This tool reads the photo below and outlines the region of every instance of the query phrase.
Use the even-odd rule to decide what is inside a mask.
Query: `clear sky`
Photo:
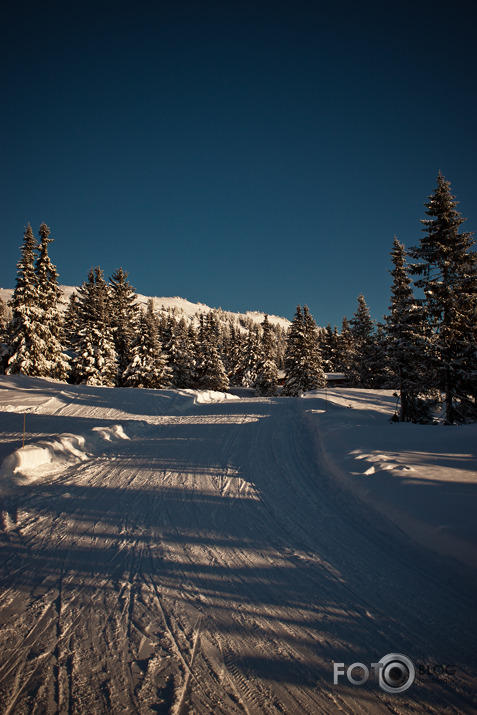
[[[29,221],[36,233],[43,220],[52,228],[51,256],[65,285],[82,284],[90,267],[100,265],[108,276],[121,265],[139,293],[180,297],[233,311],[261,310],[291,318],[297,303],[308,304],[319,325],[338,324],[357,309],[357,296],[363,291],[374,318],[381,319],[389,304],[390,254],[394,234],[409,247],[419,241],[426,197],[434,190],[439,169],[450,180],[469,230],[477,230],[476,71],[477,10],[474,2],[315,2],[265,0],[84,1],[3,2],[1,37],[1,240],[0,287],[13,287],[24,228]]]

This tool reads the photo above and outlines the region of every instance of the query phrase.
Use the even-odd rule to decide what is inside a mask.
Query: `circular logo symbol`
[[[379,685],[385,691],[391,693],[400,693],[405,691],[413,684],[415,677],[415,669],[413,663],[407,656],[400,654],[393,653],[385,656],[378,662],[383,665],[379,671]]]

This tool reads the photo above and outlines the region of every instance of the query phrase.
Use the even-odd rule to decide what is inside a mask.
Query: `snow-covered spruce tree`
[[[7,365],[5,370],[6,374],[20,374],[43,377],[48,376],[47,346],[42,336],[42,312],[39,304],[37,276],[35,270],[35,251],[37,247],[37,243],[29,223],[24,234],[24,240],[21,250],[21,257],[17,265],[17,275],[16,286],[11,300],[12,318],[9,328]]]
[[[8,327],[12,317],[10,307],[0,298],[0,343],[6,343],[7,341]]]
[[[7,365],[8,353],[8,328],[11,321],[11,311],[8,305],[0,297],[0,373],[3,374]]]
[[[421,220],[424,226],[419,246],[409,249],[410,256],[419,262],[412,265],[412,272],[419,277],[415,284],[424,291],[424,300],[433,334],[433,345],[436,356],[436,386],[444,392],[445,424],[461,423],[477,417],[476,397],[477,393],[476,366],[476,333],[475,328],[477,305],[477,255],[474,249],[475,243],[470,232],[459,233],[459,228],[465,221],[456,208],[457,203],[450,189],[450,183],[439,173],[435,192],[426,204],[428,219]]]
[[[323,370],[327,373],[331,373],[335,372],[337,363],[339,338],[336,325],[333,330],[329,322],[325,330],[319,337],[319,342],[322,359]]]
[[[64,335],[63,331],[62,318],[59,307],[61,301],[62,293],[58,285],[58,271],[51,261],[48,252],[48,245],[54,240],[50,238],[50,228],[43,222],[39,230],[40,242],[38,248],[39,253],[36,264],[37,285],[38,293],[38,303],[41,313],[41,337],[46,346],[47,375],[58,380],[66,380],[70,370],[68,358],[63,351]]]
[[[79,322],[79,303],[77,294],[74,292],[70,295],[63,319],[63,330],[65,346],[70,350],[74,351],[76,348],[78,340]]]
[[[390,387],[397,389],[400,397],[399,421],[426,423],[432,422],[432,414],[436,404],[436,399],[432,368],[433,364],[430,329],[424,306],[414,296],[412,283],[406,263],[405,247],[395,237],[391,254],[393,266],[391,273],[393,280],[391,291],[390,313],[386,318],[388,341],[387,347],[390,376]]]
[[[163,351],[157,328],[157,320],[154,313],[152,300],[148,300],[147,311],[141,310],[139,318],[138,331],[131,350],[131,360],[123,375],[125,385],[129,387],[156,389],[170,387],[172,379],[172,372],[168,364],[167,356]]]
[[[172,373],[172,385],[177,388],[190,388],[194,386],[195,368],[196,363],[195,356],[195,348],[194,343],[191,339],[188,327],[183,317],[177,322],[171,315],[170,322],[170,338],[169,345],[165,346],[166,351]]]
[[[354,357],[354,341],[347,315],[342,318],[342,325],[340,334],[339,334],[336,348],[335,363],[335,371],[349,375]]]
[[[118,363],[119,385],[123,384],[123,374],[131,359],[131,349],[137,329],[138,311],[135,288],[127,280],[128,274],[121,267],[113,273],[110,279],[110,299],[111,313],[110,317],[114,343]]]
[[[358,296],[358,307],[350,323],[353,340],[353,350],[347,372],[347,376],[350,384],[354,386],[367,388],[373,386],[373,375],[372,371],[373,355],[376,349],[374,338],[374,324],[371,318],[369,310],[363,295]]]
[[[114,344],[110,318],[111,311],[108,287],[104,280],[103,271],[97,267],[89,271],[88,278],[78,290],[78,321],[79,325],[77,345],[77,354],[73,361],[73,375],[76,382],[91,385],[116,386],[118,377],[118,364]]]
[[[240,386],[242,377],[239,371],[239,367],[242,355],[242,339],[240,327],[232,322],[229,331],[229,337],[226,349],[226,353],[224,362],[224,366],[229,374],[231,375],[230,381],[233,386]]]
[[[259,337],[257,328],[254,324],[248,331],[247,337],[242,343],[241,355],[239,363],[237,367],[237,373],[241,376],[240,385],[244,387],[254,387],[258,374],[258,367],[262,357]]]
[[[257,396],[272,396],[277,394],[278,390],[278,369],[274,357],[276,353],[276,339],[271,325],[268,319],[268,315],[265,315],[261,325],[262,331],[260,345],[260,358],[256,368],[257,376],[254,384]]]
[[[298,306],[289,331],[285,360],[285,369],[286,375],[282,395],[287,396],[295,396],[303,392],[317,389],[325,385],[325,379],[322,367],[317,326],[307,307]]]
[[[226,391],[229,386],[229,381],[217,346],[218,338],[217,328],[214,316],[211,315],[207,316],[201,315],[198,338],[197,356],[196,379],[195,383],[197,388],[207,390]]]
[[[369,382],[368,387],[376,389],[386,388],[390,379],[390,375],[388,361],[388,338],[385,323],[377,322],[375,331],[373,335],[373,350],[370,351],[369,362]]]

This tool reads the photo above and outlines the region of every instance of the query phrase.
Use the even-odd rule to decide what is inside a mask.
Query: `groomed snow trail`
[[[475,608],[467,579],[389,527],[383,518],[347,499],[320,467],[308,436],[302,399],[245,399],[196,404],[183,393],[82,388],[50,384],[28,422],[43,440],[52,435],[120,424],[128,438],[106,443],[75,464],[49,464],[36,468],[37,481],[17,486],[4,501],[9,523],[2,535],[0,618],[0,712],[5,713],[225,713],[288,713],[463,713],[476,711]],[[333,683],[333,662],[372,664],[388,653],[404,653],[416,663],[454,664],[456,677],[432,682],[422,677],[404,694],[388,694],[371,678],[363,687]]]

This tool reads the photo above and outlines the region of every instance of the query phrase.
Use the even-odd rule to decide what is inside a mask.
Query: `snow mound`
[[[190,389],[186,390],[177,391],[182,394],[186,393],[192,397],[194,404],[218,403],[230,400],[238,400],[241,398],[236,395],[212,390],[195,390]]]
[[[188,409],[193,405],[204,404],[220,403],[231,400],[240,400],[240,397],[234,394],[211,390],[183,389],[175,389],[171,390],[162,390],[157,393],[158,398],[164,402],[164,409],[167,409],[168,414],[172,409],[181,412]]]
[[[120,424],[108,426],[96,427],[92,429],[88,439],[82,435],[63,433],[54,438],[27,445],[17,450],[5,458],[0,469],[0,495],[9,492],[11,487],[16,484],[23,484],[35,481],[41,476],[42,472],[39,468],[49,464],[63,465],[81,462],[91,458],[96,453],[101,450],[101,443],[130,439]]]

